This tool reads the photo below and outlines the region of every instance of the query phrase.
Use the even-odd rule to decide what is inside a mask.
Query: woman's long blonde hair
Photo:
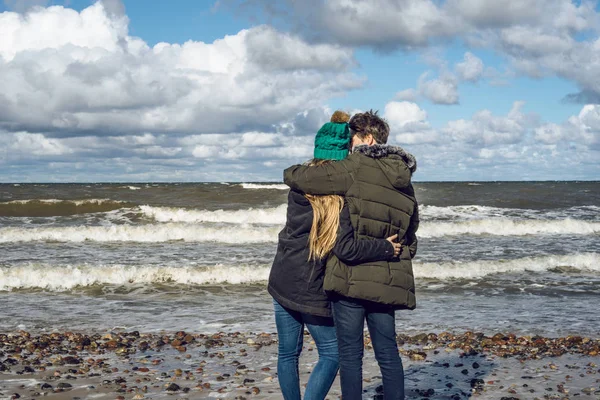
[[[327,256],[334,246],[336,241],[339,224],[340,214],[344,205],[344,198],[337,195],[315,195],[305,194],[313,209],[313,221],[309,237],[309,260],[317,260],[322,259]],[[332,160],[320,160],[314,159],[308,164],[311,166],[320,166],[328,163]]]

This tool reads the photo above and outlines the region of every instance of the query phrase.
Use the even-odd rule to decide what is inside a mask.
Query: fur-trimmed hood
[[[386,157],[390,155],[398,155],[404,162],[412,174],[416,171],[417,165],[416,158],[411,154],[407,152],[399,146],[394,146],[382,144],[375,144],[371,146],[365,145],[361,145],[354,148],[353,152],[360,153],[372,158],[381,158]]]
[[[412,174],[416,171],[417,165],[415,157],[400,147],[388,145],[376,144],[371,146],[365,145],[358,146],[353,149],[353,153],[362,155],[373,159],[392,185],[398,189],[405,189],[411,182]]]

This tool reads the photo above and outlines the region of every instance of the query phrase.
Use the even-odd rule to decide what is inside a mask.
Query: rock
[[[471,388],[472,388],[479,391],[479,390],[483,390],[484,384],[484,383],[483,379],[473,378],[475,379],[471,379],[470,384]]]
[[[414,343],[427,343],[428,341],[428,335],[424,333],[423,333],[415,335],[411,338]]]
[[[583,394],[592,395],[594,393],[595,389],[596,388],[591,387],[588,387],[581,389],[581,392],[585,393]]]
[[[57,385],[58,390],[59,389],[71,389],[72,387],[72,385],[68,383],[64,382],[62,382]]]
[[[427,355],[425,352],[420,352],[416,351],[418,352],[411,352],[409,353],[409,357],[411,360],[418,361],[422,361],[426,359]]]
[[[168,385],[166,389],[168,391],[177,391],[181,390],[180,386],[174,383],[172,383]]]
[[[143,394],[139,393],[137,394],[133,397],[133,400],[139,400],[144,398],[145,396]]]
[[[81,363],[81,361],[79,358],[71,356],[66,356],[68,357],[64,357],[63,360],[64,364],[71,365],[76,365]]]
[[[468,373],[468,369],[465,369],[461,370],[461,373],[465,375],[468,375],[469,371]]]
[[[254,340],[249,338],[248,340],[247,338],[247,344],[251,344],[249,345],[255,344],[255,341]]]
[[[43,383],[42,385],[41,383],[40,389],[43,390],[52,390],[53,388],[53,386],[47,383]]]

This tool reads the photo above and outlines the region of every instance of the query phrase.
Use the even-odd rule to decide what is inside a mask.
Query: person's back
[[[350,266],[333,257],[328,261],[324,288],[333,294],[333,310],[339,346],[342,396],[345,400],[360,399],[362,390],[363,327],[366,318],[377,360],[381,368],[385,399],[404,399],[404,385],[403,370],[395,339],[395,309],[415,309],[414,282],[411,259],[416,254],[417,242],[415,233],[418,227],[418,208],[411,182],[412,173],[416,170],[416,162],[413,156],[398,147],[385,145],[389,132],[388,124],[371,111],[353,116],[349,123],[353,136],[353,154],[346,159],[334,165],[310,169],[295,165],[284,172],[284,182],[294,189],[313,194],[332,194],[345,195],[350,208],[352,222],[357,238],[382,238],[397,232],[405,245],[398,260],[391,262],[372,262]]]
[[[278,349],[278,377],[283,396],[287,400],[300,400],[300,391],[298,369],[298,359],[302,350],[303,328],[307,327],[316,343],[319,359],[306,386],[305,399],[324,400],[337,373],[338,364],[337,360],[338,348],[329,301],[323,290],[323,281],[325,261],[330,252],[349,263],[391,259],[399,253],[400,245],[392,243],[393,237],[383,240],[356,240],[350,219],[350,215],[342,197],[336,195],[320,196],[305,195],[291,189],[288,198],[288,205],[286,225],[279,235],[279,243],[269,279],[268,290],[274,299],[275,317],[279,340]],[[348,153],[349,135],[347,124],[332,121],[320,129],[315,140],[315,159],[308,165],[324,165],[346,157]]]
[[[370,146],[359,146],[349,158],[356,160],[357,165],[354,175],[353,183],[346,192],[346,197],[357,238],[378,238],[387,237],[397,233],[400,239],[405,245],[399,259],[392,261],[383,261],[360,265],[360,268],[349,267],[334,256],[328,262],[328,272],[325,284],[325,289],[345,296],[394,306],[398,309],[403,308],[414,309],[416,305],[414,282],[411,259],[416,251],[416,228],[418,212],[411,180],[411,169],[406,165],[415,166],[414,160],[398,147],[377,145]]]

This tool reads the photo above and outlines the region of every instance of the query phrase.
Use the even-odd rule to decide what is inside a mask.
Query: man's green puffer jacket
[[[416,169],[416,159],[400,147],[376,144],[372,146],[360,146],[345,160],[321,166],[310,167],[297,165],[289,168],[284,172],[284,182],[293,189],[306,193],[319,195],[338,194],[346,197],[357,238],[382,239],[398,233],[404,244],[400,257],[393,261],[372,262],[356,265],[346,265],[334,256],[329,256],[324,283],[324,289],[347,297],[371,301],[392,306],[396,309],[414,309],[416,305],[414,279],[411,260],[417,252],[418,206],[411,180],[412,174]]]

